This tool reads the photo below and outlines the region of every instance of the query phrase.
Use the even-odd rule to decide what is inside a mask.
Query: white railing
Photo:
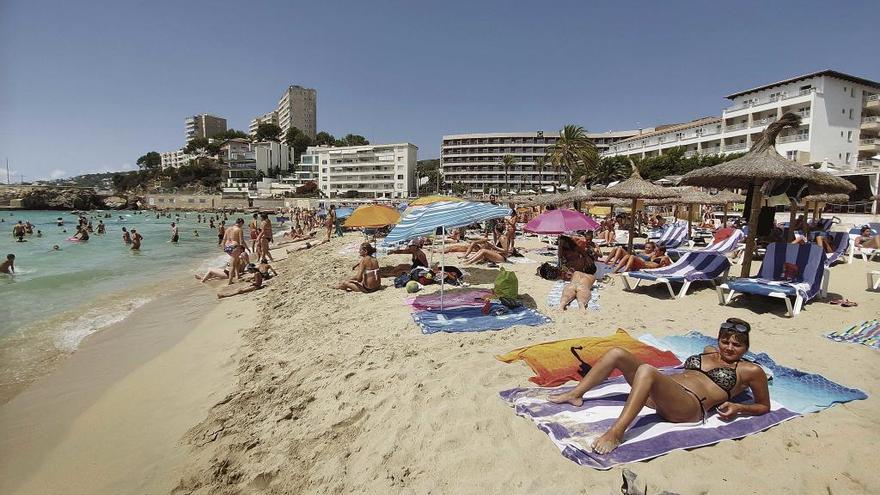
[[[747,144],[745,143],[737,143],[735,144],[725,145],[724,148],[725,151],[731,151],[742,150],[747,148]]]
[[[862,160],[857,162],[857,169],[871,169],[880,168],[880,160]]]
[[[880,94],[872,94],[874,95],[870,95],[865,98],[865,102],[880,101]]]
[[[777,139],[777,143],[781,144],[793,142],[797,142],[804,141],[808,140],[808,134],[795,134],[791,135],[782,136]]]
[[[777,120],[775,117],[770,117],[766,118],[760,119],[753,121],[751,127],[759,127],[767,125]]]
[[[704,155],[709,154],[719,154],[721,151],[721,147],[713,147],[711,148],[704,148],[699,152]]]
[[[689,158],[697,155],[698,153],[698,151],[688,151],[684,153],[684,157]]]
[[[734,131],[744,129],[747,127],[747,123],[742,123],[738,124],[730,125],[724,127],[725,132],[726,131]]]
[[[868,138],[870,139],[862,139],[859,141],[860,145],[880,145],[880,139]]]
[[[863,117],[861,120],[862,123],[880,123],[880,116],[870,116],[866,117]]]
[[[809,118],[811,114],[811,111],[809,110],[805,110],[807,111],[795,112],[796,114],[797,115],[802,118]]]
[[[748,108],[768,103],[772,103],[784,100],[787,100],[807,95],[816,92],[816,88],[811,88],[798,91],[796,94],[788,95],[775,95],[767,98],[757,99],[747,102],[729,107],[725,111],[734,111]]]

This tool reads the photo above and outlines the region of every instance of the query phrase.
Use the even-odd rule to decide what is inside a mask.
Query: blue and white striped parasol
[[[474,202],[437,202],[414,209],[402,219],[398,224],[394,226],[386,238],[382,241],[382,245],[388,247],[399,245],[416,238],[434,234],[438,228],[443,228],[443,231],[466,226],[491,219],[504,217],[510,214],[510,208],[505,206]]]

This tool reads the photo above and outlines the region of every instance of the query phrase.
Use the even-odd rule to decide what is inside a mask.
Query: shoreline
[[[0,459],[0,493],[120,493],[124,492],[159,493],[170,491],[176,476],[171,472],[183,461],[184,452],[176,446],[180,437],[194,423],[200,420],[211,406],[223,397],[233,374],[240,329],[246,327],[254,316],[254,306],[243,299],[220,305],[211,286],[181,287],[157,298],[134,311],[126,319],[85,338],[78,349],[53,370],[30,384],[25,390],[0,407],[0,451],[17,453]]]

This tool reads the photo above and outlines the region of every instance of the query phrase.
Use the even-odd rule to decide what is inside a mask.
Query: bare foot
[[[572,395],[571,393],[565,393],[563,394],[552,395],[547,399],[551,402],[559,404],[564,403],[568,403],[577,407],[583,406],[583,398],[579,396]]]
[[[592,447],[595,452],[602,455],[610,453],[618,447],[622,440],[622,435],[618,435],[614,430],[608,430],[601,436],[594,441]]]

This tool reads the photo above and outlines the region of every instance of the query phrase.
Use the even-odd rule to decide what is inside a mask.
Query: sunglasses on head
[[[726,331],[731,331],[739,333],[749,333],[749,328],[743,324],[737,323],[728,322],[724,322],[720,325],[720,329]]]

